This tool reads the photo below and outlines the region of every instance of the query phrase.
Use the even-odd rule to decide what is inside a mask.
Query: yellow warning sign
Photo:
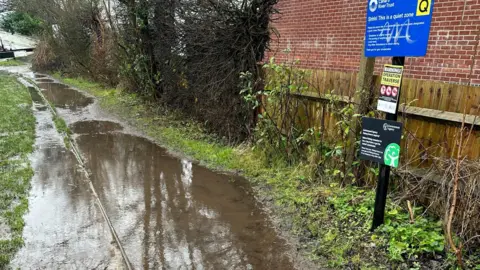
[[[417,7],[416,15],[419,16],[423,16],[430,15],[431,9],[431,1],[433,0],[418,0]]]
[[[402,79],[403,71],[403,66],[389,65],[384,65],[384,70],[382,74],[381,83],[383,85],[389,86],[400,87]]]

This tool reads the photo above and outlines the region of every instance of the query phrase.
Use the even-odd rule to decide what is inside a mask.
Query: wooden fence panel
[[[422,80],[410,79],[406,78],[403,83],[400,103],[402,104],[399,120],[405,124],[404,137],[402,141],[403,157],[404,163],[415,166],[430,166],[436,157],[453,157],[457,137],[460,130],[462,115],[465,110],[468,115],[466,123],[473,123],[474,127],[463,153],[471,160],[480,159],[480,87],[460,85]],[[295,123],[298,127],[305,129],[312,127],[322,130],[326,142],[334,143],[339,139],[336,125],[338,121],[333,114],[333,109],[328,96],[333,91],[335,98],[345,103],[352,102],[355,91],[356,74],[336,71],[313,70],[308,79],[310,87],[305,92],[293,94],[296,99],[303,100],[297,112]],[[374,92],[376,96],[380,85],[380,76],[374,76]],[[372,104],[372,109],[376,109],[376,104]]]

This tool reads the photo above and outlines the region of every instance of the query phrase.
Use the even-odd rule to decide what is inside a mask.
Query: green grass
[[[70,141],[72,133],[65,121],[60,117],[58,115],[54,115],[53,120],[54,123],[57,130],[62,136],[64,139],[64,143],[67,149],[70,149],[71,146]],[[51,108],[55,110],[55,107],[52,106]]]
[[[0,66],[19,66],[24,65],[26,64],[16,59],[10,59],[5,61],[0,61]]]
[[[24,225],[23,216],[28,208],[28,191],[30,187],[30,182],[33,172],[29,164],[28,155],[33,151],[33,147],[35,134],[35,119],[31,110],[31,98],[27,89],[18,83],[14,77],[0,74],[0,185],[0,226],[5,226],[10,230],[10,234],[2,237],[0,244],[0,268],[6,267],[14,254],[23,244],[22,233]]]
[[[149,105],[134,94],[102,86],[80,78],[63,78],[56,73],[55,77],[66,83],[86,91],[100,98],[100,105],[105,109],[121,117],[169,149],[180,152],[199,161],[204,165],[212,169],[239,172],[257,186],[260,197],[274,202],[276,211],[283,219],[286,227],[299,235],[304,250],[310,254],[311,258],[320,262],[324,267],[343,268],[348,266],[356,268],[375,269],[401,265],[406,260],[409,266],[414,267],[422,257],[430,255],[443,249],[443,243],[437,239],[441,233],[441,225],[426,217],[420,215],[415,224],[409,224],[408,211],[389,201],[387,208],[387,224],[375,233],[369,232],[373,213],[374,191],[352,187],[347,188],[318,179],[311,179],[308,166],[304,164],[289,166],[280,160],[271,162],[267,165],[261,152],[247,145],[232,146],[224,144],[221,140],[206,132],[201,124],[190,120],[181,114],[160,108],[155,104]],[[404,239],[396,233],[397,229],[413,235],[410,239]]]

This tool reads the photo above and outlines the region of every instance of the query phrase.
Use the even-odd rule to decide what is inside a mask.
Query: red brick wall
[[[273,25],[280,34],[280,38],[274,38],[271,45],[272,50],[268,56],[275,55],[278,60],[287,58],[300,60],[302,67],[316,69],[324,69],[340,71],[357,71],[360,58],[365,30],[367,0],[280,0],[277,7],[281,13],[275,19]],[[480,84],[480,48],[479,44],[480,24],[480,0],[436,0],[434,6],[433,17],[428,49],[426,57],[406,59],[406,76],[412,78],[447,82]],[[392,61],[388,58],[377,58],[377,73],[383,64]],[[288,48],[292,51],[287,55],[282,51]],[[406,1],[418,1],[416,0],[402,0]]]

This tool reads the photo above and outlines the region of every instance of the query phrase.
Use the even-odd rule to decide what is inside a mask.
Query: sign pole
[[[411,57],[421,57],[427,54],[428,44],[435,0],[413,0],[409,1],[401,0],[368,0],[364,51],[365,57],[392,57],[392,65],[385,65],[383,72],[379,98],[377,104],[377,110],[386,112],[386,120],[374,121],[365,117],[361,121],[368,126],[362,129],[362,139],[360,151],[360,159],[369,160],[380,164],[373,219],[372,231],[384,223],[384,218],[390,171],[390,167],[398,167],[400,155],[400,146],[402,123],[396,123],[401,89],[401,84],[406,56]],[[378,128],[381,123],[383,129]],[[385,145],[387,139],[389,144]]]
[[[389,183],[390,171],[390,166],[379,164],[379,174],[376,192],[374,211],[373,221],[371,230],[374,230],[384,223],[384,218],[388,187]],[[392,65],[404,66],[405,62],[405,57],[392,57]],[[397,104],[396,114],[386,113],[386,120],[397,121],[398,106]],[[398,100],[400,100],[401,90],[401,84],[398,91]]]

